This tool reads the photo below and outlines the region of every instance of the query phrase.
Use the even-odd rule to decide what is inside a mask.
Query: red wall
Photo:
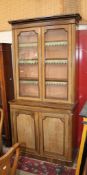
[[[87,30],[80,30],[79,33],[79,100],[78,111],[78,115],[83,105],[87,99]],[[78,123],[77,128],[78,134],[77,141],[78,147],[80,142],[82,130],[82,125],[81,121],[82,123],[82,119],[79,115],[78,118]]]

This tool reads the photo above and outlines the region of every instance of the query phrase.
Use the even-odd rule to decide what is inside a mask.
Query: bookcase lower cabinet
[[[68,163],[72,162],[72,118],[72,113],[67,112],[69,113],[62,111],[64,110],[56,110],[56,113],[54,109],[50,111],[50,110],[46,108],[47,109],[41,110],[36,112],[30,109],[28,108],[30,107],[25,107],[27,109],[24,109],[24,107],[18,107],[11,106],[11,121],[13,145],[16,142],[20,142],[24,148],[23,151],[26,152],[26,151],[31,155],[34,157],[43,159],[55,162],[61,161],[62,162],[68,162]]]

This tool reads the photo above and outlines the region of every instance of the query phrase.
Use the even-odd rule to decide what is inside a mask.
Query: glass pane
[[[26,96],[34,97],[38,97],[39,96],[38,87],[38,82],[36,81],[30,81],[26,80],[28,81],[22,80],[20,82],[20,96],[24,96],[28,97]]]
[[[39,93],[38,91],[39,87],[38,70],[38,34],[34,31],[29,31],[27,32],[21,32],[18,37],[18,43],[19,47],[18,48],[19,54],[18,58],[19,57],[18,61],[19,69],[19,94],[20,96],[33,97],[39,97]],[[35,83],[36,82],[38,83]]]
[[[48,29],[45,34],[45,90],[46,88],[45,96],[46,98],[67,99],[68,97],[67,88],[68,90],[68,34],[66,30],[62,28],[60,29]]]
[[[67,60],[60,61],[56,60],[47,61],[49,60],[45,61],[46,65],[46,79],[49,80],[47,79],[56,80],[64,80],[65,81],[66,80],[67,82]]]
[[[65,82],[49,81],[46,81],[46,98],[57,99],[66,99],[67,97],[67,83]]]

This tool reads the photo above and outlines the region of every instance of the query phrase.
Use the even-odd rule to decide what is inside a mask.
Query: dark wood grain
[[[65,20],[63,19],[67,20],[74,19],[77,21],[81,20],[81,16],[78,14],[69,14],[65,15],[53,16],[42,17],[27,19],[22,19],[9,21],[9,23],[13,25],[18,24],[19,24],[23,23],[21,24],[25,23],[29,23],[32,22],[30,23],[35,22],[42,22],[52,20],[57,20],[55,19],[61,20]]]
[[[12,66],[11,48],[11,44],[7,44],[3,43],[1,44],[0,45],[0,82],[1,88],[0,86],[1,93],[0,91],[1,97],[0,95],[1,107],[3,108],[4,116],[4,130],[5,134],[6,144],[9,145],[11,144],[11,139],[10,124],[10,110],[9,106],[8,101],[13,99],[14,97],[13,79]]]

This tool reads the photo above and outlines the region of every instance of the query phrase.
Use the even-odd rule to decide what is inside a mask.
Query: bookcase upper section
[[[77,38],[76,25],[81,18],[79,14],[74,14],[70,15],[55,16],[42,18],[22,20],[12,21],[8,22],[12,24],[13,32],[13,36],[14,58],[14,64],[15,98],[18,99],[32,100],[36,101],[57,102],[74,103],[76,100],[76,89],[77,77],[77,73],[78,62],[76,56],[76,51],[78,51],[78,43]]]

